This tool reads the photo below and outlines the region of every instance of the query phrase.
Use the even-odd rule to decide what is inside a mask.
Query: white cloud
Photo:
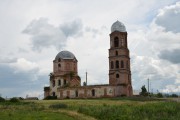
[[[9,65],[15,69],[15,72],[22,71],[28,72],[33,70],[37,70],[38,69],[38,65],[36,63],[28,61],[27,60],[23,58],[18,58],[20,59],[16,59],[18,60],[14,63],[12,63]]]
[[[159,13],[155,19],[155,23],[165,28],[166,31],[170,31],[175,32],[175,33],[180,32],[180,28],[176,26],[179,26],[180,14],[180,2],[177,2],[176,4],[164,7],[164,8],[159,10]]]
[[[176,80],[175,84],[180,84],[180,71],[177,71],[178,74],[176,76]]]
[[[40,50],[46,47],[46,48],[51,46],[55,46],[57,48],[63,47],[66,41],[66,38],[62,31],[57,27],[54,26],[48,23],[47,19],[43,18],[41,18],[37,20],[33,20],[26,28],[23,32],[24,33],[28,34],[32,36],[31,41],[32,39],[32,46],[33,50]]]
[[[23,93],[19,94],[19,96],[23,96],[24,98],[29,97],[37,97],[41,99],[44,97],[44,94],[42,90],[29,90],[27,91],[23,91]],[[41,85],[41,87],[42,87],[42,86]]]
[[[165,93],[179,93],[180,91],[180,85],[169,85],[165,86],[165,89],[160,90]]]
[[[135,85],[135,89],[140,89],[143,84],[144,86],[144,83],[147,87],[147,80],[149,77],[151,84],[151,89],[157,90],[159,89],[163,89],[165,85],[170,84],[176,84],[177,79],[179,72],[179,67],[175,66],[177,65],[172,65],[171,63],[158,59],[154,59],[153,57],[143,56],[141,56],[133,55],[132,59],[133,61],[131,62],[132,68],[132,76],[134,80],[135,81],[132,81],[134,87]]]
[[[48,23],[48,19],[46,18],[41,18],[37,20],[33,20],[23,31],[23,33],[25,33],[31,35],[31,39],[32,45],[33,50],[37,50],[40,51],[45,48],[51,47],[52,46],[56,48],[58,49],[56,50],[60,50],[64,48],[66,44],[67,38],[71,36],[79,34],[82,28],[82,24],[80,20],[78,19],[71,22],[65,23],[60,26],[61,27],[56,27],[53,25]]]

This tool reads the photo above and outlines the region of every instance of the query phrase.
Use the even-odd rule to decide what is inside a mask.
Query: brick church
[[[132,90],[131,78],[130,61],[128,45],[127,36],[127,32],[125,27],[123,23],[116,21],[111,27],[110,39],[109,60],[109,84],[95,85],[87,85],[81,86],[81,80],[79,76],[78,75],[78,61],[73,53],[72,53],[68,51],[62,51],[58,53],[53,61],[53,72],[49,74],[50,78],[49,77],[50,86],[48,87],[44,87],[44,97],[51,96],[57,96],[58,99],[71,98],[93,98],[110,97],[127,96],[131,96],[133,95]]]

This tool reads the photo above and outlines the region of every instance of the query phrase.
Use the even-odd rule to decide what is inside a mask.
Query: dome
[[[126,32],[126,30],[125,25],[117,20],[117,21],[112,24],[111,28],[111,32],[117,31],[122,32]]]
[[[68,51],[62,51],[60,52],[56,55],[55,60],[58,60],[59,58],[62,59],[74,59],[75,58],[74,54]]]

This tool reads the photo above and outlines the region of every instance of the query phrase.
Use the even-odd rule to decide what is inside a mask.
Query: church
[[[109,60],[109,84],[93,85],[86,85],[81,86],[81,79],[78,75],[78,61],[73,53],[68,51],[62,51],[58,53],[53,61],[53,72],[48,76],[50,76],[49,80],[50,86],[48,87],[44,87],[44,97],[51,96],[57,96],[58,99],[73,98],[95,98],[112,97],[127,96],[131,96],[133,95],[132,90],[131,78],[130,59],[129,51],[128,47],[127,34],[126,28],[124,24],[118,21],[114,22],[111,27],[110,39]]]

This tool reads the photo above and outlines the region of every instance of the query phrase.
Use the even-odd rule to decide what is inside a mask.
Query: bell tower
[[[131,78],[130,61],[128,45],[127,40],[127,34],[126,29],[123,23],[117,21],[112,25],[111,29],[110,40],[109,59],[109,84],[113,86],[117,86],[118,90],[117,91],[117,95],[122,96],[132,96],[132,91]]]

